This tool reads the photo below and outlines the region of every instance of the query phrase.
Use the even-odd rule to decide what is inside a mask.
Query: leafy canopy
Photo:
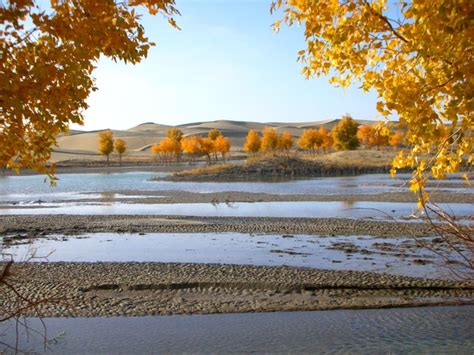
[[[114,148],[116,152],[120,155],[124,154],[127,149],[127,145],[125,141],[122,139],[116,139],[114,143]]]
[[[333,136],[336,149],[341,150],[354,150],[359,147],[360,143],[357,137],[358,127],[358,123],[354,120],[349,115],[345,115],[333,129]]]
[[[0,129],[0,166],[18,170],[25,167],[48,173],[54,173],[54,169],[45,166],[51,155],[51,149],[56,143],[56,135],[67,132],[70,123],[83,124],[83,111],[88,107],[86,99],[95,88],[92,73],[101,55],[128,63],[138,63],[145,57],[153,44],[145,35],[136,8],[145,7],[150,14],[162,13],[173,26],[177,27],[173,17],[179,13],[174,6],[174,0],[127,0],[123,1],[71,0],[51,0],[49,8],[41,8],[39,0],[11,0],[0,2],[0,90],[1,94]]]
[[[114,148],[114,141],[113,134],[110,130],[106,130],[98,133],[98,140],[99,138],[98,146],[98,150],[100,154],[108,156],[109,155],[113,152]]]
[[[246,140],[243,147],[244,151],[249,154],[254,154],[258,153],[261,147],[261,142],[258,131],[253,130],[249,130],[248,134],[247,135]]]
[[[272,3],[271,11],[283,10],[282,20],[288,25],[303,25],[307,47],[298,52],[298,58],[304,65],[301,73],[306,77],[329,75],[330,81],[344,87],[357,82],[364,91],[373,90],[378,96],[377,110],[382,117],[399,116],[399,129],[405,132],[405,139],[410,148],[406,151],[402,150],[393,162],[393,174],[398,168],[409,167],[414,168],[415,175],[412,181],[412,189],[420,190],[429,174],[436,178],[443,178],[448,173],[458,171],[463,160],[471,167],[473,163],[474,91],[473,70],[474,48],[474,31],[472,19],[474,12],[474,2],[470,0],[418,0],[394,2],[383,0],[277,0]],[[275,21],[274,30],[280,29],[281,21]]]

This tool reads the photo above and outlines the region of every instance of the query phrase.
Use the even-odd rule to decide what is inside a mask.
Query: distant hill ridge
[[[266,123],[246,121],[221,120],[198,122],[193,122],[174,126],[161,124],[153,122],[145,122],[136,126],[123,130],[118,130],[112,129],[114,137],[124,139],[128,146],[129,152],[143,152],[148,151],[151,145],[160,141],[166,134],[167,129],[174,127],[181,129],[185,136],[205,136],[210,129],[217,128],[230,138],[234,149],[241,149],[245,139],[247,132],[251,129],[260,131],[266,127],[274,127],[278,132],[288,131],[295,136],[300,136],[304,129],[318,128],[322,126],[330,131],[341,119],[329,119],[327,120],[308,122],[266,122]],[[66,152],[97,152],[97,136],[98,130],[90,131],[71,130],[68,135],[62,135],[58,137],[58,150]],[[375,124],[375,121],[365,120],[355,120],[360,124]]]

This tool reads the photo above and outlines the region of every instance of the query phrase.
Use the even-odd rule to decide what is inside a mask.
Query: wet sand
[[[22,295],[35,299],[49,299],[53,302],[40,304],[34,309],[24,309],[23,314],[27,316],[66,317],[127,316],[253,312],[371,308],[438,305],[443,304],[474,304],[474,283],[422,279],[365,272],[343,271],[328,271],[303,268],[246,266],[211,264],[140,263],[24,263],[14,265],[12,270],[15,284]],[[9,296],[0,300],[0,308],[5,314],[14,304]]]
[[[412,236],[419,237],[434,235],[432,228],[427,223],[411,223],[334,218],[291,218],[269,217],[194,217],[172,216],[122,215],[105,215],[101,216],[81,215],[13,215],[11,216],[0,216],[0,234],[6,235],[17,234],[24,234],[30,237],[39,237],[51,234],[60,234],[71,235],[85,233],[110,232],[117,233],[135,233],[160,232],[173,233],[212,232],[217,233],[222,232],[294,234],[359,235],[368,235],[380,237]]]

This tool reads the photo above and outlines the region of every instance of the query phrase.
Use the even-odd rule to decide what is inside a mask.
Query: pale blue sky
[[[94,73],[98,90],[88,100],[90,107],[85,114],[85,125],[82,129],[97,129],[108,128],[125,129],[147,121],[173,125],[191,122],[223,119],[266,122],[271,121],[312,121],[338,117],[349,112],[355,119],[378,119],[375,107],[375,95],[364,93],[357,88],[341,89],[328,84],[326,78],[305,80],[300,74],[301,64],[296,62],[297,51],[304,48],[304,39],[301,28],[283,28],[278,34],[271,31],[271,23],[279,17],[269,14],[270,0],[177,0],[177,6],[183,15],[176,19],[182,30],[178,31],[169,26],[161,16],[144,16],[143,21],[147,34],[158,45],[150,50],[148,58],[137,65],[126,65],[102,59]]]

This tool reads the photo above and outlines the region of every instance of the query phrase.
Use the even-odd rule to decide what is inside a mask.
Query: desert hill
[[[182,130],[185,136],[206,136],[208,131],[213,128],[217,128],[226,136],[230,138],[234,151],[240,151],[245,139],[247,132],[251,129],[260,131],[267,127],[273,127],[279,132],[288,131],[295,136],[300,136],[304,129],[317,128],[322,126],[330,130],[339,122],[339,118],[330,120],[309,122],[271,122],[265,123],[241,121],[221,120],[202,122],[194,122],[175,126]],[[158,142],[165,137],[167,129],[174,126],[165,125],[152,122],[147,122],[125,130],[112,130],[115,138],[120,138],[125,140],[128,146],[128,154],[133,155],[149,155],[151,145]],[[92,156],[97,155],[97,135],[98,131],[88,131],[72,130],[66,135],[62,135],[58,137],[58,145],[53,156],[53,160],[73,159],[77,156],[83,155]],[[374,124],[374,121],[362,120],[356,120],[360,124]]]

